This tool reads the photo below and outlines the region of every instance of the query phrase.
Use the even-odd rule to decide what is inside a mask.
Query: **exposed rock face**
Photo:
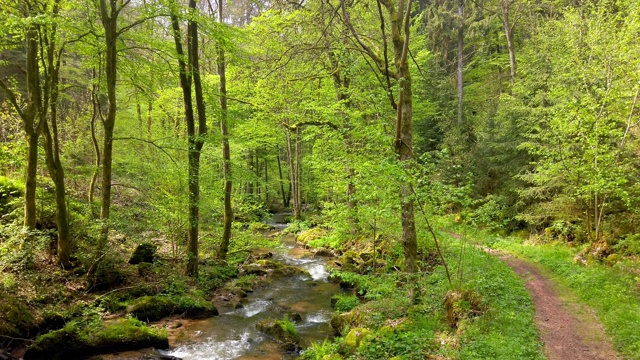
[[[129,264],[137,264],[145,262],[146,263],[152,263],[154,260],[157,247],[156,245],[151,243],[146,242],[138,245],[132,254],[129,260]]]

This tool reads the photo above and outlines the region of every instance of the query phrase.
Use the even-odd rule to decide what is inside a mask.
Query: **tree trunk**
[[[457,65],[457,74],[458,96],[458,127],[460,131],[462,131],[463,123],[463,109],[464,87],[463,71],[464,67],[464,0],[459,0],[458,11],[459,20],[458,35],[458,42]]]
[[[99,241],[98,250],[98,254],[102,253],[107,242],[109,227],[111,196],[113,144],[113,133],[115,125],[117,106],[116,86],[117,76],[117,19],[121,9],[117,9],[117,0],[108,0],[110,5],[107,5],[106,0],[100,0],[100,8],[101,20],[105,33],[105,69],[107,89],[108,105],[107,114],[103,121],[104,131],[102,158],[101,203],[100,218],[102,221],[102,233]]]
[[[288,162],[290,173],[290,178],[291,194],[290,199],[293,210],[293,216],[295,220],[301,220],[301,209],[299,193],[299,156],[297,138],[295,147],[294,147],[291,135],[291,130],[289,126],[289,120],[285,118],[285,123],[287,127],[286,135]],[[297,133],[300,129],[296,129]]]
[[[38,33],[35,25],[31,25],[27,32],[27,73],[28,101],[26,109],[23,116],[24,127],[26,135],[27,145],[27,164],[25,184],[24,227],[28,230],[34,230],[36,225],[36,198],[38,150],[38,140],[42,126],[42,118],[36,115],[41,112],[42,100],[41,95],[40,72],[38,62],[39,50]]]
[[[153,106],[153,102],[152,100],[148,100],[148,104],[147,123],[147,132],[149,136],[149,138],[151,138],[152,130],[152,116]]]
[[[56,27],[54,26],[49,35],[44,37],[43,41],[49,40],[47,52],[47,73],[48,79],[44,83],[48,85],[49,89],[45,89],[45,93],[50,94],[50,101],[44,100],[49,103],[50,113],[49,117],[51,124],[47,123],[47,116],[46,111],[41,112],[43,127],[46,162],[50,176],[55,186],[56,208],[56,220],[58,237],[57,246],[57,263],[64,268],[70,267],[71,245],[69,235],[69,230],[65,189],[64,170],[60,158],[60,152],[59,135],[57,125],[57,111],[60,59],[56,59],[54,55],[57,50],[55,46]],[[54,16],[58,11],[58,1],[54,2]]]
[[[231,203],[232,189],[232,185],[230,169],[231,164],[227,122],[227,101],[226,74],[225,51],[219,43],[218,56],[218,72],[220,79],[220,99],[221,113],[220,124],[222,139],[223,163],[224,193],[224,204],[223,233],[222,240],[218,255],[219,259],[226,259],[230,242],[231,234],[231,226],[233,218],[233,213]],[[218,0],[218,12],[219,22],[223,23],[223,2]]]
[[[98,216],[93,203],[94,201],[95,187],[100,170],[101,160],[101,156],[99,144],[96,133],[96,122],[99,116],[99,111],[98,88],[97,84],[93,84],[91,96],[93,109],[92,112],[92,116],[90,125],[91,135],[95,158],[95,165],[90,184],[88,197],[89,205],[91,209],[91,213],[94,218],[97,218]],[[94,82],[96,77],[96,76],[95,68],[92,72]]]
[[[254,192],[253,187],[253,182],[251,178],[253,171],[253,155],[251,149],[247,149],[246,152],[245,158],[248,170],[249,178],[246,184],[246,194],[250,197],[252,197]]]
[[[399,91],[398,103],[396,117],[396,145],[395,149],[401,162],[406,170],[410,170],[413,158],[412,143],[412,99],[411,76],[407,58],[409,42],[409,32],[410,26],[409,21],[411,1],[407,3],[407,9],[403,10],[403,1],[399,0],[398,10],[391,4],[387,2],[387,9],[391,18],[392,39]],[[400,186],[401,212],[401,221],[403,232],[402,238],[405,258],[405,266],[407,273],[416,273],[417,245],[417,238],[415,225],[414,202],[410,184],[403,181]],[[413,290],[410,295],[412,301],[416,300],[416,294]],[[405,17],[403,22],[403,14],[406,10]]]
[[[509,21],[509,16],[510,0],[502,0],[500,4],[502,15],[502,20],[505,33],[507,41],[507,45],[509,54],[510,66],[510,78],[512,85],[515,81],[516,75],[516,66],[515,49],[513,35],[513,30],[511,25]]]
[[[64,268],[68,268],[70,265],[71,245],[69,235],[69,230],[65,189],[64,170],[61,163],[59,155],[59,147],[57,137],[57,126],[53,124],[56,118],[55,112],[52,111],[51,119],[51,130],[48,123],[44,124],[43,128],[46,158],[47,167],[51,178],[55,186],[57,235],[58,239],[57,244],[57,263]],[[52,103],[52,110],[55,105]]]
[[[182,38],[178,16],[173,13],[170,15],[174,40],[178,59],[180,84],[183,94],[183,101],[185,109],[185,118],[187,126],[188,140],[188,189],[189,193],[188,204],[187,261],[185,273],[190,276],[197,276],[198,272],[198,211],[199,189],[198,172],[199,156],[196,150],[195,127],[195,118],[193,109],[192,82],[192,73],[188,71],[182,44]]]
[[[354,146],[350,131],[352,127],[349,118],[346,114],[342,114],[345,122],[345,128],[343,132],[343,141],[346,149],[347,157],[345,166],[345,170],[347,178],[347,184],[346,193],[348,213],[348,219],[351,235],[356,235],[359,229],[357,214],[357,205],[355,196],[356,188],[354,183],[355,171],[349,162],[349,157],[354,154]],[[344,103],[346,107],[350,107],[350,97],[347,91],[350,84],[349,78],[345,75],[341,75],[341,67],[338,60],[332,50],[328,50],[328,56],[331,67],[331,71],[334,87],[336,91],[336,100]],[[328,42],[326,46],[330,47]]]
[[[284,189],[284,180],[282,172],[281,160],[280,157],[280,149],[278,149],[277,160],[278,169],[279,173],[279,178],[281,194],[283,203],[283,207],[285,208],[287,207],[289,202]]]
[[[25,182],[24,207],[24,227],[28,230],[34,230],[36,225],[36,188],[37,184],[36,180],[37,174],[38,148],[38,134],[32,131],[26,134],[27,144],[27,162]]]

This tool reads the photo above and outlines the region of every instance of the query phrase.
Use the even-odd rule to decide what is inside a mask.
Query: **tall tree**
[[[386,10],[386,16],[389,20],[391,31],[390,35],[395,71],[388,64],[386,52],[388,40],[384,25],[381,26],[381,33],[385,52],[381,56],[375,52],[373,48],[366,43],[357,32],[352,22],[344,0],[340,4],[344,21],[354,40],[374,63],[383,77],[394,77],[398,85],[398,102],[394,101],[390,87],[387,88],[392,105],[396,111],[394,145],[397,156],[405,169],[409,170],[413,159],[412,142],[412,124],[413,103],[411,81],[411,74],[408,59],[409,54],[411,7],[412,1],[396,0],[382,0],[378,1],[379,18],[382,23],[386,20],[382,10],[382,5]],[[408,182],[404,182],[399,185],[401,208],[401,221],[403,232],[402,237],[405,259],[405,268],[408,273],[416,273],[417,243],[417,237],[415,224],[414,203],[411,186]],[[410,296],[415,300],[413,291]]]
[[[227,109],[227,95],[226,72],[225,52],[222,44],[218,44],[218,51],[217,68],[220,81],[220,126],[222,138],[223,168],[224,190],[224,205],[223,234],[218,256],[221,259],[226,259],[231,236],[231,226],[233,218],[233,212],[231,204],[232,188],[231,171],[230,167],[231,163],[228,126]],[[218,0],[218,20],[221,25],[223,22],[223,0]]]
[[[104,129],[103,137],[102,158],[101,201],[100,218],[103,222],[103,227],[98,252],[102,252],[108,237],[111,200],[112,174],[113,148],[113,134],[116,120],[117,104],[117,65],[118,53],[117,42],[124,29],[118,29],[118,20],[122,11],[132,0],[100,0],[99,5],[100,19],[104,29],[105,45],[105,73],[107,89],[108,106],[106,115],[102,122]]]
[[[46,165],[55,187],[57,235],[58,239],[57,246],[57,263],[64,267],[69,267],[70,263],[71,247],[69,232],[64,169],[60,157],[61,148],[58,127],[58,102],[60,91],[60,69],[63,46],[57,49],[57,18],[60,8],[60,0],[54,0],[51,6],[50,13],[54,18],[49,26],[40,26],[40,42],[43,47],[41,54],[47,54],[41,58],[42,67],[45,79],[43,92],[45,100],[40,115],[42,117]],[[48,114],[46,108],[48,105]]]
[[[191,276],[198,277],[198,249],[200,190],[200,155],[205,142],[204,137],[207,133],[206,116],[199,62],[198,39],[198,23],[194,19],[196,10],[196,0],[189,0],[188,7],[191,12],[187,24],[187,41],[188,53],[186,57],[183,49],[179,15],[176,6],[172,6],[170,16],[175,46],[178,59],[180,84],[183,94],[188,141],[188,188],[189,192],[188,209],[188,236],[186,273]],[[193,105],[192,85],[195,92],[196,107],[198,119],[196,129],[196,120]],[[185,57],[188,61],[188,67],[185,61]]]
[[[23,120],[28,143],[27,176],[27,193],[34,191],[25,202],[25,225],[30,229],[35,228],[35,177],[37,169],[37,140],[40,132],[44,133],[44,144],[46,165],[55,188],[57,237],[57,264],[68,268],[71,251],[66,203],[64,172],[60,158],[60,143],[57,125],[58,117],[59,77],[62,51],[62,47],[58,48],[57,22],[60,9],[60,0],[49,2],[35,2],[22,4],[27,9],[24,13],[27,25],[26,30],[27,48],[27,88],[28,96],[26,110],[22,110],[14,92],[10,89],[4,80],[0,80],[0,84],[7,94],[15,109]],[[37,17],[46,21],[37,21]]]
[[[24,209],[24,226],[28,231],[36,228],[36,182],[38,155],[38,140],[41,133],[44,118],[40,116],[42,103],[39,62],[39,41],[38,24],[34,21],[25,21],[24,34],[26,53],[27,100],[24,108],[19,101],[19,96],[4,79],[0,79],[0,85],[14,109],[20,116],[25,134],[27,149],[27,162],[25,178]],[[37,15],[35,5],[28,2],[18,2],[15,10],[25,19]],[[18,34],[23,29],[17,29]]]

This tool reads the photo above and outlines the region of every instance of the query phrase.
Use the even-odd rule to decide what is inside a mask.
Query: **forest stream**
[[[257,330],[256,325],[260,320],[271,318],[280,319],[287,314],[298,314],[301,318],[295,324],[301,339],[300,344],[301,349],[308,347],[312,342],[321,341],[331,336],[333,332],[329,324],[333,312],[330,302],[331,296],[341,291],[338,285],[328,281],[329,273],[325,264],[326,258],[305,256],[305,251],[296,245],[294,236],[283,236],[282,247],[273,251],[273,260],[291,266],[295,266],[307,271],[309,275],[299,275],[275,277],[265,286],[259,287],[247,295],[241,308],[219,307],[220,316],[199,320],[184,320],[181,327],[170,332],[170,341],[172,348],[160,353],[185,360],[276,359],[292,359],[298,356],[298,352],[288,352],[283,350],[275,339]],[[139,359],[141,353],[131,353],[112,354],[108,359]],[[276,218],[269,223],[276,231],[286,227],[276,214]]]

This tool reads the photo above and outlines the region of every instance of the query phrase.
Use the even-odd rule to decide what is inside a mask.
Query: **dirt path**
[[[592,310],[580,304],[569,295],[560,295],[555,284],[547,278],[533,265],[513,257],[491,249],[483,249],[488,253],[497,256],[515,271],[525,282],[527,288],[533,299],[535,310],[535,318],[544,346],[544,353],[549,360],[611,360],[620,358],[612,348],[611,343],[605,334],[604,328],[598,320]]]

